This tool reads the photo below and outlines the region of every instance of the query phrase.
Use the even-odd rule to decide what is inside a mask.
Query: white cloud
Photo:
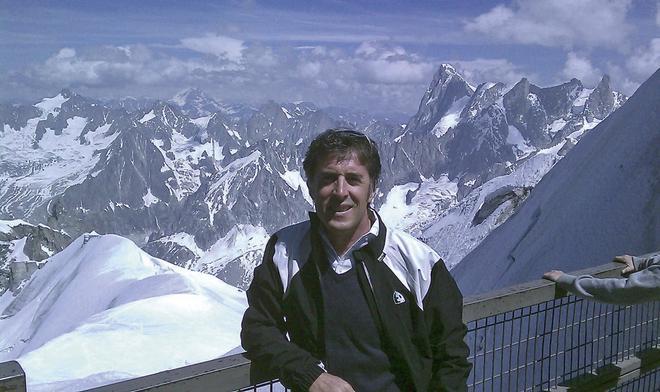
[[[275,53],[271,48],[262,46],[257,44],[254,44],[247,48],[243,51],[243,64],[251,64],[260,67],[270,67],[268,68],[276,67],[279,63],[278,57]]]
[[[76,52],[75,49],[69,48],[63,48],[54,56],[57,58],[61,59],[72,58],[76,56]]]
[[[466,23],[464,28],[468,31],[484,34],[498,41],[509,43],[535,44],[544,46],[569,48],[582,47],[590,48],[603,47],[625,49],[631,27],[626,21],[626,15],[631,5],[631,0],[555,0],[536,1],[532,0],[518,0],[511,7],[500,5]]]
[[[660,38],[652,39],[648,47],[638,48],[632,56],[630,56],[626,62],[627,69],[631,71],[632,74],[644,80],[652,75],[660,66]]]
[[[102,87],[116,87],[136,84],[141,85],[151,85],[168,81],[193,80],[196,74],[203,73],[229,71],[237,69],[237,65],[227,64],[215,64],[193,59],[184,60],[172,57],[156,56],[147,47],[140,45],[116,47],[108,46],[88,50],[84,53],[79,53],[73,48],[63,48],[40,65],[28,70],[27,74],[39,83],[45,83],[61,87],[93,86]]]
[[[602,77],[602,72],[596,67],[594,67],[589,59],[573,52],[569,52],[567,56],[566,62],[562,71],[562,75],[567,79],[576,78],[583,82],[588,87],[595,87]]]
[[[362,75],[367,81],[390,84],[403,84],[427,82],[432,75],[435,68],[432,64],[423,62],[419,63],[406,60],[369,60],[361,61],[357,60],[357,65]]]
[[[237,63],[241,62],[242,58],[242,53],[245,48],[244,41],[221,35],[208,34],[203,37],[195,37],[182,39],[181,43],[184,47],[197,52],[213,55],[219,58],[228,60]]]
[[[355,50],[355,57],[349,59],[355,67],[359,78],[364,81],[375,83],[397,84],[426,83],[432,75],[434,70],[435,66],[429,62],[421,61],[417,55],[413,54],[407,53],[405,49],[397,45],[391,45],[385,42],[371,41],[369,42],[364,42]]]
[[[301,63],[298,67],[298,71],[301,76],[305,78],[312,79],[318,76],[321,70],[321,63],[316,61],[306,62]]]
[[[377,51],[377,47],[375,46],[373,42],[362,42],[358,48],[356,49],[355,53],[362,56],[367,57],[374,55]]]
[[[356,49],[355,54],[361,57],[372,59],[384,60],[401,57],[410,57],[403,47],[396,45],[388,45],[383,42],[373,41],[368,41],[360,44],[360,46]]]
[[[501,82],[511,86],[518,82],[523,77],[528,77],[533,82],[537,78],[535,74],[524,73],[518,66],[505,59],[477,59],[468,61],[461,60],[445,61],[451,63],[456,69],[467,81],[475,86],[485,82]]]
[[[47,59],[44,65],[37,67],[35,71],[38,77],[58,83],[68,85],[77,82],[90,85],[98,85],[101,81],[103,72],[125,73],[130,71],[130,66],[126,63],[122,63],[110,64],[102,60],[84,59],[77,57],[75,50],[68,48],[63,48],[55,55]]]
[[[660,2],[657,2],[656,19],[656,23],[659,27],[660,25]]]
[[[311,101],[321,106],[339,106],[413,113],[437,66],[437,62],[407,51],[404,47],[387,42],[363,42],[356,51],[339,46],[313,46],[305,47],[279,46],[275,49],[257,41],[236,52],[235,61],[240,51],[240,62],[231,61],[216,48],[205,52],[173,50],[183,47],[134,45],[75,48],[61,48],[44,62],[11,77],[15,82],[50,90],[68,87],[81,93],[104,98],[132,95],[165,97],[181,89],[193,86],[201,87],[221,101],[259,104],[269,98],[283,103],[294,99]],[[208,56],[212,52],[219,55]]]

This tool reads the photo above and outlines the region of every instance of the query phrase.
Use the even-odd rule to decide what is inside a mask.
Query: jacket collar
[[[385,245],[387,234],[387,230],[380,215],[376,211],[370,207],[368,212],[373,215],[377,221],[378,225],[378,232],[377,236],[370,238],[366,247],[375,259],[376,258],[382,260],[381,256],[385,247]],[[314,246],[319,245],[322,250],[321,234],[324,229],[316,213],[311,211],[308,213],[310,219],[312,235],[312,242]]]

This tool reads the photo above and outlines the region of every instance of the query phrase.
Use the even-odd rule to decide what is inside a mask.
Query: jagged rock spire
[[[409,122],[406,129],[412,132],[429,132],[433,127],[445,114],[454,102],[464,97],[473,95],[474,90],[456,70],[454,67],[448,64],[442,64],[436,73],[429,87],[426,91],[422,99],[417,113]]]
[[[594,118],[603,119],[611,112],[615,104],[615,96],[611,88],[609,75],[605,74],[600,81],[587,100],[585,110],[585,116],[590,123]]]

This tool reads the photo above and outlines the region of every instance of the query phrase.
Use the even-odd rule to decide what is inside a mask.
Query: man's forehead
[[[317,169],[321,171],[331,166],[340,165],[345,164],[351,161],[357,165],[362,166],[366,172],[368,171],[366,166],[360,159],[358,154],[354,151],[349,151],[341,153],[329,153],[319,160],[319,165]]]

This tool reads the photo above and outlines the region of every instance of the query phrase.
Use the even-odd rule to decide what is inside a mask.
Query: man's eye
[[[334,176],[328,175],[322,175],[320,179],[320,182],[323,184],[329,184],[333,182],[334,180]]]

